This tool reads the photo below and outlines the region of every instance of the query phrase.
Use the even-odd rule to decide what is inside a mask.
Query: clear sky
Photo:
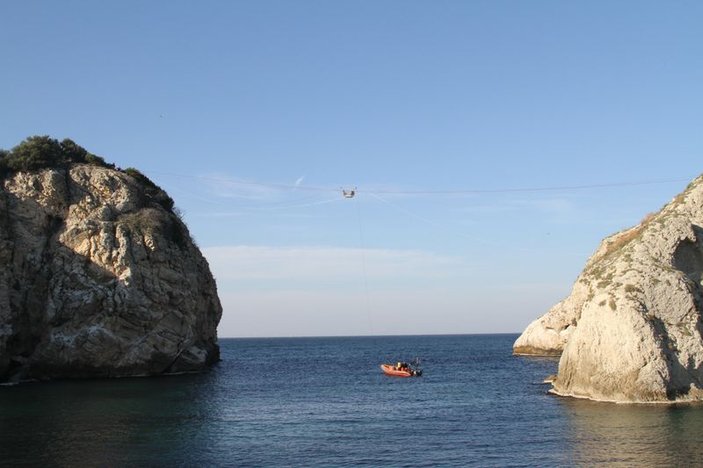
[[[567,294],[585,262],[604,236],[629,226],[666,203],[702,171],[703,138],[703,2],[697,1],[322,1],[25,1],[0,4],[0,147],[9,149],[32,134],[69,138],[122,167],[138,167],[172,195],[214,271],[224,309],[219,336],[275,336],[517,332]],[[359,189],[353,199],[342,198],[339,187]]]

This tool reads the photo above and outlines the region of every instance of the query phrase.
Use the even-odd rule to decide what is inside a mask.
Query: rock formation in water
[[[639,225],[606,238],[588,261],[568,297],[530,325],[514,344],[515,354],[561,354],[558,373],[552,389],[555,394],[609,401],[632,402],[660,402],[703,399],[703,176],[693,181],[684,192],[676,197],[659,212],[647,216]]]
[[[63,161],[55,166],[25,171],[3,170],[0,191],[0,381],[34,379],[132,376],[197,371],[220,359],[215,330],[222,314],[215,283],[206,261],[191,239],[185,225],[173,212],[171,199],[148,179],[134,170],[115,170],[98,158],[100,165]],[[10,161],[10,152],[1,155]]]

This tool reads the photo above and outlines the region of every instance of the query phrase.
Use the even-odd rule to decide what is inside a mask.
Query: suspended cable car
[[[346,198],[350,199],[354,197],[356,193],[356,186],[354,189],[346,190],[347,189],[342,189],[342,194],[344,198]]]

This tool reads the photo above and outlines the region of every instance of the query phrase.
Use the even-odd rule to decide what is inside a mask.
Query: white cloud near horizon
[[[302,280],[358,278],[363,274],[371,278],[441,277],[465,266],[460,259],[417,250],[370,249],[315,246],[285,247],[260,246],[222,246],[202,248],[218,281],[243,280],[274,280],[289,279],[298,281]]]
[[[331,336],[477,333],[519,333],[532,321],[545,312],[568,291],[561,285],[531,285],[525,284],[516,290],[509,286],[477,291],[472,288],[447,288],[435,287],[404,290],[373,291],[366,297],[359,291],[307,291],[284,289],[265,292],[253,291],[220,292],[223,307],[223,314],[217,334],[222,337],[253,336],[263,337],[282,336]]]
[[[202,248],[216,279],[224,311],[218,332],[220,336],[312,336],[337,335],[516,332],[520,330],[514,324],[526,325],[563,296],[565,284],[538,283],[535,279],[506,277],[504,283],[484,278],[488,272],[460,257],[447,256],[421,250],[348,248],[323,246],[220,246]]]

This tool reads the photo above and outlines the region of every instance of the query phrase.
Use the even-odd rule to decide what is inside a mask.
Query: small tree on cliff
[[[65,139],[60,142],[48,136],[33,136],[26,139],[10,151],[0,150],[0,178],[19,171],[33,171],[46,168],[65,168],[74,163],[95,165],[115,169],[115,164],[106,163],[104,159],[91,153],[70,139]],[[144,187],[146,196],[171,212],[174,208],[174,201],[170,196],[146,176],[136,169],[127,167],[123,172],[135,179]]]
[[[114,164],[106,163],[104,159],[89,152],[79,145],[67,138],[62,140],[60,144],[61,147],[67,162],[73,162],[90,164],[114,168]]]
[[[36,170],[46,168],[62,167],[72,163],[85,163],[114,168],[113,164],[107,164],[104,159],[89,152],[71,140],[67,138],[60,142],[48,136],[33,136],[26,139],[10,151],[3,151],[0,155],[0,176],[14,172]]]
[[[62,163],[63,157],[63,151],[59,142],[47,136],[33,136],[28,138],[12,149],[9,155],[4,159],[7,168],[11,171],[22,171],[33,170],[46,167],[53,167]]]

